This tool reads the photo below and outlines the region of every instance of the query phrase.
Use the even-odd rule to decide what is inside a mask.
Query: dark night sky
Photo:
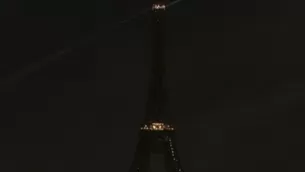
[[[0,58],[2,83],[7,83],[2,89],[1,126],[0,171],[11,172],[36,172],[103,171],[126,172],[131,164],[137,141],[138,128],[144,117],[150,60],[150,28],[148,14],[125,24],[110,25],[137,13],[150,3],[138,0],[126,1],[113,0],[93,1],[31,1],[23,2],[14,0],[0,6],[8,7],[1,9],[1,46]],[[217,171],[265,172],[280,170],[293,171],[304,171],[304,93],[304,53],[303,49],[305,34],[303,5],[294,1],[279,1],[275,3],[263,1],[243,1],[239,0],[221,1],[184,0],[168,9],[167,46],[169,101],[169,114],[175,117],[173,122],[177,127],[178,148],[182,164],[186,172]],[[72,44],[76,46],[74,50],[42,67],[36,64],[23,68],[33,62],[42,61],[45,56]],[[97,31],[98,39],[79,47],[76,43],[80,37]],[[30,75],[15,75],[24,72]],[[7,82],[7,76],[14,79]]]

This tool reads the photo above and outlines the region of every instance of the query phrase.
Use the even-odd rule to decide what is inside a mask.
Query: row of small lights
[[[173,147],[171,138],[169,137],[167,137],[167,139],[169,143],[170,149],[169,149],[171,152],[172,157],[174,161],[178,162],[178,160],[175,156],[175,152]],[[177,172],[183,172],[182,169],[177,167],[177,169],[176,167]],[[138,167],[137,170],[139,172],[140,170]]]
[[[146,130],[157,131],[170,130],[174,130],[174,128],[170,127],[167,125],[165,125],[161,123],[162,124],[158,123],[157,124],[155,123],[151,124],[149,127],[146,125],[143,126],[145,127],[141,127],[141,130]]]
[[[178,162],[178,159],[176,158],[175,157],[174,149],[172,143],[171,138],[168,138],[169,142],[170,148],[172,155],[174,161]],[[182,169],[178,168],[177,167],[178,172],[182,172]]]

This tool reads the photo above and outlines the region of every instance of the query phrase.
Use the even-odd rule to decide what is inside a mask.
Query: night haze
[[[138,134],[142,123],[145,119],[151,68],[152,46],[150,16],[145,10],[151,9],[152,1],[135,0],[129,1],[110,0],[96,1],[58,1],[28,1],[6,0],[1,7],[1,41],[2,48],[0,52],[1,78],[1,125],[0,172],[35,172],[104,171],[127,172],[133,160],[139,138]],[[297,1],[243,1],[239,0],[223,1],[182,0],[167,8],[165,39],[166,75],[166,85],[168,89],[168,115],[172,117],[176,132],[176,143],[184,172],[220,171],[261,172],[284,170],[289,171],[304,171],[304,96],[305,81],[303,41],[305,37],[303,20],[305,15],[302,4]]]

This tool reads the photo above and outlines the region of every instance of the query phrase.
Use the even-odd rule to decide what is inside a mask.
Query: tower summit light
[[[154,4],[153,3],[152,8],[153,11],[160,10],[165,10],[166,9],[166,5],[164,4]]]
[[[167,92],[164,81],[165,77],[165,55],[164,50],[165,46],[165,17],[166,7],[169,2],[168,0],[154,0],[151,12],[152,18],[151,22],[152,28],[152,70],[150,80],[147,104],[146,107],[146,114],[144,122],[139,131],[139,140],[131,167],[130,168],[129,172],[157,172],[161,171],[174,172],[183,172],[180,162],[175,144],[175,129],[171,124],[166,112],[167,98]],[[154,157],[163,159],[165,161],[160,165],[150,165],[157,162],[153,161]],[[161,166],[165,168],[152,170]]]

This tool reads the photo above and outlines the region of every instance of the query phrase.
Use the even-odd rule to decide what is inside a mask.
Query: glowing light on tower
[[[152,9],[153,10],[165,10],[166,9],[166,5],[162,4],[153,4]]]
[[[156,131],[162,131],[167,130],[171,131],[175,129],[169,125],[162,123],[161,123],[154,122],[147,125],[143,125],[145,126],[141,127],[141,130]]]

